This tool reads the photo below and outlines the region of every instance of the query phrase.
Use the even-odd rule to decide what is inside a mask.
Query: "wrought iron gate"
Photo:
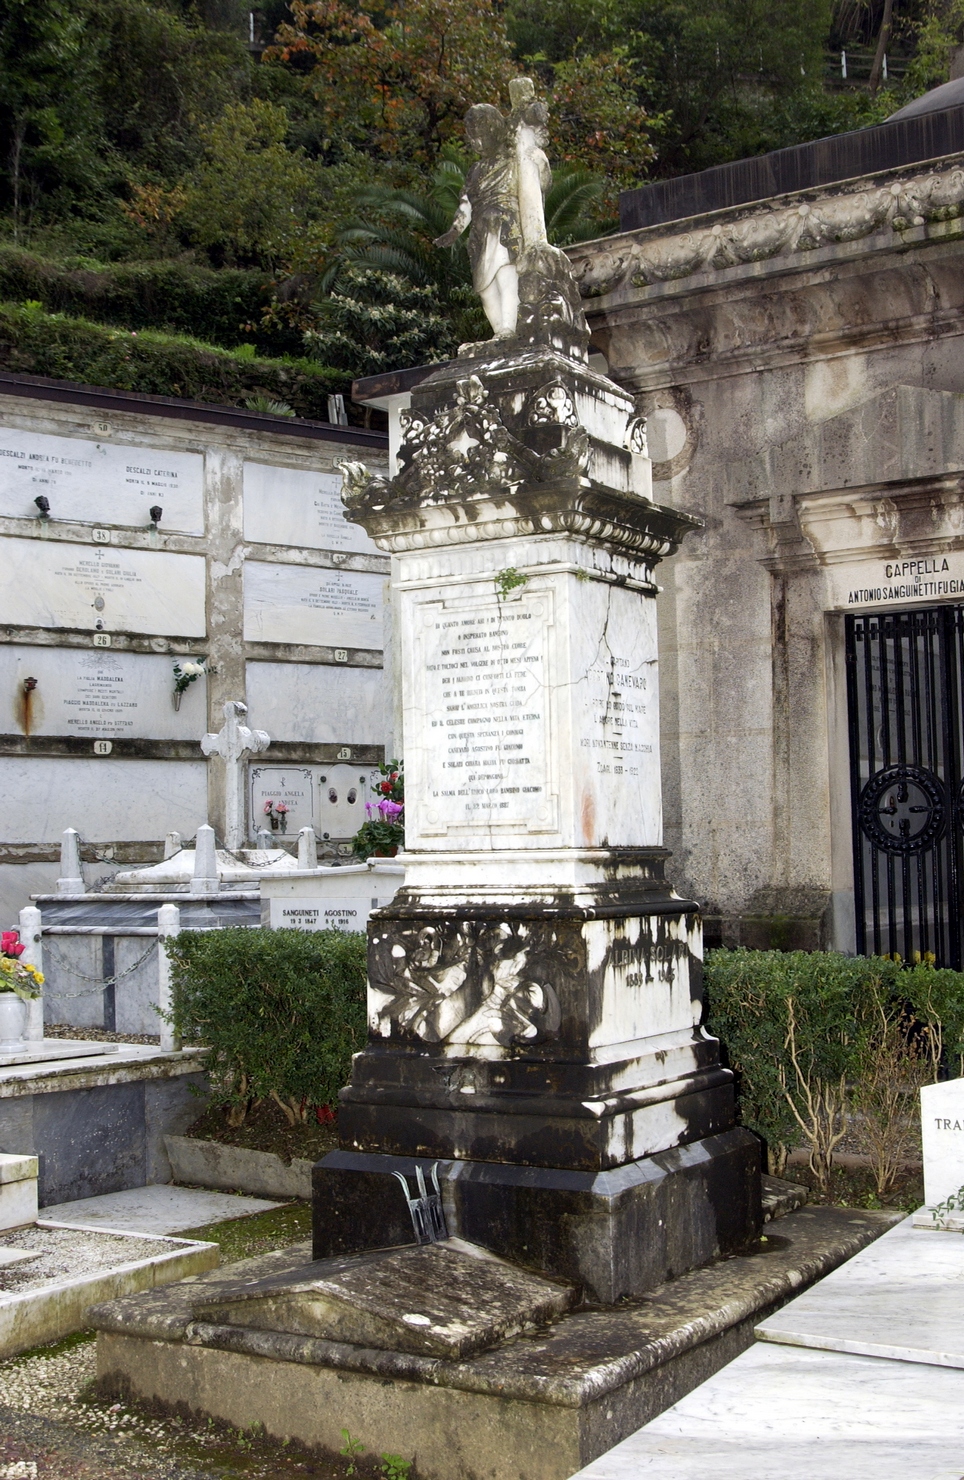
[[[964,757],[961,702],[964,695],[964,606],[945,606],[932,609],[846,616],[846,653],[853,821],[857,952],[863,954],[899,954],[906,960],[919,953],[933,952],[940,966],[962,966],[961,906]]]

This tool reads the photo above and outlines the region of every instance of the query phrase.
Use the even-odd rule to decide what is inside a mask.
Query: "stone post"
[[[165,903],[158,910],[158,1006],[160,1010],[160,1048],[165,1051],[178,1051],[181,1046],[180,1038],[163,1015],[171,1010],[171,962],[165,947],[165,942],[180,932],[180,912],[177,906]]]
[[[313,827],[307,826],[300,829],[298,836],[298,870],[313,870],[318,868],[317,847],[317,838]]]
[[[25,947],[20,959],[43,974],[42,918],[40,909],[33,906],[27,906],[19,912],[19,927],[20,939]],[[44,1036],[44,1012],[43,993],[41,989],[41,995],[28,1003],[27,1020],[23,1040],[33,1042],[42,1041]]]
[[[76,829],[68,828],[62,834],[60,869],[60,876],[57,881],[58,894],[77,894],[86,892],[81,870],[79,835]]]
[[[406,885],[369,924],[369,1040],[340,1099],[340,1147],[315,1169],[315,1257],[404,1241],[411,1236],[388,1182],[416,1157],[441,1162],[451,1232],[576,1283],[594,1300],[611,1302],[744,1246],[760,1227],[760,1147],[734,1120],[733,1079],[703,1021],[699,906],[676,895],[663,875],[655,567],[699,521],[653,502],[644,426],[628,393],[588,366],[578,322],[565,329],[565,296],[549,291],[561,255],[544,246],[531,273],[522,273],[518,340],[471,346],[414,388],[395,478],[377,480],[358,464],[344,464],[346,510],[394,560],[396,608],[401,639],[406,779]]]
[[[195,894],[216,893],[219,888],[219,880],[215,836],[214,829],[207,824],[203,824],[198,828],[195,844],[195,864],[189,892]]]

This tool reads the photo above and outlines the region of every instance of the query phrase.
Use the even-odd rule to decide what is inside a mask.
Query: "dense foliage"
[[[468,163],[461,154],[463,113],[472,101],[505,102],[507,81],[522,68],[535,75],[551,109],[553,163],[566,199],[549,231],[561,243],[613,229],[620,188],[869,123],[947,77],[953,49],[964,40],[964,0],[384,0],[50,0],[0,0],[0,237],[32,258],[0,260],[0,297],[126,328],[193,335],[230,349],[243,342],[263,353],[306,353],[350,376],[440,358],[484,330],[469,289],[464,244],[443,252],[430,247]],[[842,49],[851,57],[847,82],[841,76]]]
[[[915,1121],[916,1090],[945,1069],[955,1076],[964,1072],[964,973],[881,958],[850,957],[831,952],[724,950],[709,952],[705,966],[709,1028],[721,1041],[736,1077],[742,1122],[767,1141],[771,1171],[782,1171],[789,1146],[808,1145],[812,1170],[825,1182],[835,1149],[854,1126],[876,1168],[879,1191],[886,1191],[898,1169]]]
[[[283,930],[230,928],[205,932],[182,932],[167,943],[173,966],[172,1022],[185,1043],[204,1043],[210,1050],[206,1066],[215,1102],[227,1106],[232,1124],[240,1125],[252,1104],[270,1098],[278,1104],[290,1122],[304,1121],[316,1107],[330,1106],[349,1077],[352,1054],[361,1050],[365,1041],[366,938],[362,935],[330,931],[313,933]]]
[[[39,302],[20,305],[0,303],[0,366],[13,372],[159,395],[170,395],[220,404],[244,406],[259,398],[287,403],[298,415],[315,420],[327,420],[327,395],[348,388],[345,375],[305,358],[269,360],[217,348],[199,341],[148,330],[130,332],[59,314],[46,314]]]

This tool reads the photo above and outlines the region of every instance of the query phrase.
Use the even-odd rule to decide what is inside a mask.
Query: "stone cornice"
[[[942,226],[941,237],[946,239],[948,222],[956,222],[964,211],[964,154],[933,162],[928,169],[917,165],[711,214],[666,226],[652,227],[576,245],[568,249],[583,296],[590,299],[635,297],[639,291],[677,283],[700,274],[713,278],[714,274],[739,267],[752,274],[802,265],[818,251],[880,238],[876,245],[889,248],[913,245],[927,238],[929,227]]]

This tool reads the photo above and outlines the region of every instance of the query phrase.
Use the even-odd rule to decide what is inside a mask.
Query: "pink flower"
[[[276,806],[276,811],[280,814],[284,814],[289,810],[287,806],[283,801],[279,801]]]
[[[0,953],[6,956],[16,958],[20,956],[25,949],[25,945],[19,942],[19,931],[4,931],[0,936]]]
[[[274,807],[274,803],[272,799],[270,799],[264,802],[263,811],[265,815],[269,815]]]
[[[389,800],[384,800],[378,803],[378,810],[382,815],[383,819],[389,822],[395,821],[404,810],[403,805]]]

